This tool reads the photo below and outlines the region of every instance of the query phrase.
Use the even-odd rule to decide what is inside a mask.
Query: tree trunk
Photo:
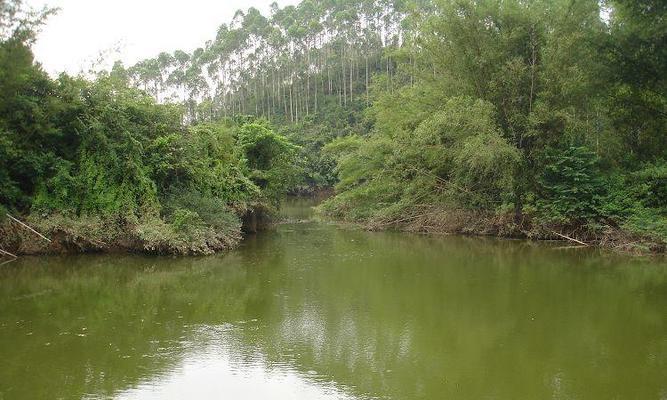
[[[365,60],[365,81],[366,101],[366,105],[368,108],[369,104],[369,72],[368,55],[366,55]]]

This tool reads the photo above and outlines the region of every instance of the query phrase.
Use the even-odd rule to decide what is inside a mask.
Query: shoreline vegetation
[[[667,246],[667,46],[667,3],[659,0],[543,0],[531,1],[509,0],[303,1],[296,6],[272,7],[268,17],[253,8],[238,12],[231,23],[221,25],[215,37],[193,52],[166,52],[128,67],[117,61],[110,69],[94,69],[82,75],[49,77],[34,59],[31,48],[42,25],[57,9],[30,10],[19,0],[0,3],[0,262],[15,255],[55,252],[125,251],[185,255],[209,254],[234,248],[246,232],[255,232],[274,219],[279,202],[288,194],[310,194],[329,189],[334,193],[317,208],[323,216],[374,230],[393,229],[427,233],[456,233],[532,239],[555,239],[637,253],[665,253]],[[51,239],[51,244],[7,216],[12,216]]]
[[[241,219],[241,225],[233,225],[236,229],[221,233],[209,230],[198,240],[180,237],[176,233],[171,237],[147,236],[147,226],[139,224],[132,226],[121,223],[114,227],[100,220],[88,221],[60,218],[30,222],[42,232],[49,232],[48,241],[15,223],[5,222],[0,228],[0,237],[4,238],[0,246],[7,259],[24,255],[45,255],[87,253],[114,253],[123,252],[132,253],[190,255],[204,255],[233,249],[242,241],[245,234],[253,234],[270,228],[281,221],[274,210],[249,210]],[[511,215],[482,214],[465,210],[452,210],[423,207],[396,220],[362,222],[338,217],[334,221],[346,223],[371,231],[393,230],[430,235],[444,235],[487,236],[508,239],[518,239],[536,241],[561,241],[575,247],[596,247],[635,255],[662,254],[667,250],[664,242],[612,227],[596,232],[587,231],[584,227],[534,226],[530,220],[516,226]],[[289,196],[325,199],[321,192],[315,193],[300,193]],[[316,207],[319,214],[325,214],[320,207]],[[14,253],[5,251],[10,248]],[[323,192],[332,195],[328,190]]]
[[[515,224],[511,214],[503,215],[474,212],[467,210],[440,209],[431,206],[427,212],[424,208],[412,213],[406,211],[405,216],[396,220],[370,221],[349,220],[344,218],[334,218],[337,221],[371,231],[393,230],[410,233],[430,235],[461,235],[466,236],[493,237],[501,239],[514,239],[538,242],[562,242],[566,248],[579,248],[590,247],[639,256],[665,254],[667,247],[664,240],[609,226],[597,231],[591,231],[582,226],[534,225],[532,221],[527,220],[520,225]]]
[[[245,234],[252,234],[269,229],[276,223],[282,222],[276,210],[263,208],[258,210],[248,210],[232,228],[222,233],[207,229],[199,239],[180,236],[174,232],[171,237],[151,235],[150,228],[140,223],[129,225],[128,221],[113,221],[85,220],[57,217],[42,221],[28,221],[41,230],[34,232],[18,223],[7,221],[0,227],[0,237],[4,238],[0,246],[8,258],[24,255],[72,254],[79,253],[116,253],[121,252],[155,254],[202,255],[231,250],[241,242]],[[594,233],[581,226],[575,227],[534,225],[534,221],[526,220],[520,225],[515,224],[511,215],[500,216],[496,214],[446,209],[434,207],[421,207],[396,219],[361,222],[338,217],[333,220],[371,231],[393,230],[430,235],[444,235],[488,236],[507,239],[518,239],[536,241],[561,241],[575,247],[597,247],[636,255],[661,254],[667,250],[664,242],[609,226]],[[332,190],[321,189],[317,191],[292,193],[288,197],[299,198],[316,198],[324,202],[315,209],[319,215],[326,215],[327,199],[335,196]],[[49,232],[47,239],[40,232]],[[10,248],[14,253],[5,251]]]
[[[89,144],[92,148],[77,151],[72,159],[61,161],[60,170],[44,182],[37,183],[29,214],[16,218],[7,212],[0,220],[0,249],[8,255],[90,252],[139,252],[157,254],[194,255],[209,254],[233,248],[239,243],[244,232],[251,233],[265,228],[275,216],[278,204],[297,173],[295,157],[298,148],[273,130],[267,121],[246,119],[240,122],[228,120],[213,124],[200,124],[190,128],[174,123],[173,132],[111,140],[102,136],[95,139],[102,142]],[[137,92],[131,94],[156,109],[161,107]],[[113,109],[116,120],[123,113],[134,112],[128,108]],[[144,147],[158,147],[159,151],[142,152]],[[131,146],[136,146],[134,155],[126,153]],[[111,96],[113,106],[120,100]]]

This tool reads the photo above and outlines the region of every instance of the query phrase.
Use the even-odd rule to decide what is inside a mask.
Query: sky
[[[185,1],[165,0],[25,0],[23,4],[39,9],[46,5],[60,8],[59,13],[49,19],[43,28],[33,49],[37,59],[50,74],[56,75],[63,71],[72,74],[88,71],[102,53],[106,61],[103,65],[108,67],[116,60],[121,60],[127,65],[131,65],[142,59],[153,57],[163,51],[172,52],[178,49],[190,51],[202,46],[208,40],[214,39],[218,27],[223,23],[229,23],[237,9],[257,8],[268,17],[270,5],[274,0],[189,0]],[[276,0],[280,7],[296,3],[300,0]]]

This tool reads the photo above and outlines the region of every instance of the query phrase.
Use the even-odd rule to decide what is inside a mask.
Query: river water
[[[312,220],[308,202],[290,202],[284,209],[293,221],[247,239],[240,248],[226,255],[196,258],[101,255],[25,258],[0,267],[0,399],[487,399],[667,399],[667,262],[650,258],[632,258],[591,249],[564,248],[564,243],[550,244],[454,236],[430,237],[392,232],[372,233]]]

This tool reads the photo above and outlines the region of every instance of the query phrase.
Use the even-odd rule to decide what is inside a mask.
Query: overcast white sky
[[[204,45],[205,41],[214,39],[218,25],[230,22],[236,10],[256,7],[268,16],[269,6],[274,0],[57,0],[26,0],[25,4],[39,9],[45,5],[60,7],[60,12],[51,18],[43,28],[33,49],[37,59],[49,73],[54,74],[64,71],[74,74],[87,70],[100,53],[116,48],[120,45],[120,51],[108,57],[111,61],[119,58],[128,66],[141,59],[152,57],[163,51],[172,52],[177,49],[189,51]],[[297,4],[300,0],[276,0],[281,7],[291,4]]]

